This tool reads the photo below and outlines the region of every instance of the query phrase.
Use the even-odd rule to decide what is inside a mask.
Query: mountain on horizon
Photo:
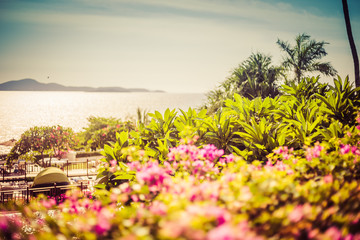
[[[35,80],[30,78],[25,79],[17,80],[10,81],[0,84],[0,91],[72,91],[95,92],[165,92],[160,90],[152,91],[147,89],[141,88],[130,88],[128,89],[120,87],[101,87],[97,88],[91,87],[77,87],[65,86],[55,83],[41,83]]]

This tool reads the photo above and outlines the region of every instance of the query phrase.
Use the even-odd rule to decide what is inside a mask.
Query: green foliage
[[[325,93],[329,90],[329,85],[325,83],[323,84],[319,82],[319,75],[318,77],[304,78],[303,77],[299,83],[296,83],[292,81],[291,81],[281,86],[280,90],[284,95],[285,96],[289,96],[302,99],[309,100],[313,95],[318,94],[325,97]]]
[[[165,161],[151,160],[139,150],[128,148],[124,150],[131,160],[127,167],[137,169],[136,177],[124,182],[108,191],[99,190],[89,195],[76,191],[68,192],[65,201],[57,206],[54,199],[39,198],[27,205],[19,205],[16,209],[19,213],[12,217],[0,216],[1,227],[0,237],[7,238],[14,232],[19,239],[119,239],[239,239],[284,239],[358,239],[360,235],[360,190],[359,186],[360,170],[360,117],[358,117],[356,127],[342,130],[349,131],[331,146],[325,141],[311,146],[305,145],[301,149],[295,150],[283,146],[275,149],[268,156],[266,165],[262,165],[257,161],[249,163],[232,155],[226,156],[212,145],[204,145],[199,148],[191,144],[182,145],[171,150],[169,159]],[[123,133],[119,140],[124,146],[129,142],[129,135]]]
[[[183,136],[179,136],[182,138],[198,136],[198,143],[202,143],[205,133],[206,135],[206,130],[204,126],[203,120],[207,117],[207,111],[208,110],[204,109],[201,110],[197,113],[195,109],[189,108],[187,112],[183,111],[184,110],[179,109],[181,113],[176,119],[174,123],[175,126],[180,135],[185,132],[188,132]]]
[[[285,68],[294,72],[295,76],[295,80],[299,83],[304,76],[306,72],[312,72],[316,71],[329,76],[334,76],[337,72],[330,63],[317,61],[328,54],[327,53],[324,47],[327,43],[323,41],[319,42],[310,38],[310,36],[304,33],[296,36],[295,39],[295,43],[292,47],[288,42],[285,42],[279,39],[277,41],[278,46],[279,44],[280,49],[286,53],[286,55],[282,64]]]
[[[205,124],[206,128],[206,132],[204,137],[206,143],[215,145],[218,149],[223,149],[227,154],[235,151],[237,143],[241,142],[236,137],[237,127],[235,126],[233,118],[219,110],[213,117],[209,117],[200,121]]]
[[[234,69],[229,77],[223,82],[220,85],[217,89],[210,91],[207,95],[207,102],[202,108],[208,109],[208,113],[213,113],[223,106],[226,99],[231,99],[235,93],[239,94],[247,98],[252,99],[259,97],[263,98],[270,97],[274,97],[279,94],[278,87],[278,83],[282,78],[283,76],[281,67],[277,67],[272,65],[270,56],[260,53],[252,53],[249,58],[242,62],[238,67]]]
[[[9,165],[13,160],[17,160],[19,157],[30,158],[30,160],[35,162],[43,166],[44,164],[44,154],[61,158],[63,154],[63,151],[66,151],[76,145],[77,140],[71,128],[66,128],[59,126],[54,126],[50,127],[46,126],[47,127],[34,127],[24,132],[21,136],[20,140],[17,141],[9,154],[8,153],[7,160]],[[41,159],[33,157],[37,154],[41,155]]]
[[[324,107],[322,109],[328,113],[331,118],[338,120],[342,123],[352,125],[355,123],[356,112],[360,105],[360,98],[359,94],[360,88],[353,88],[349,81],[348,75],[343,82],[339,75],[338,78],[333,80],[335,86],[331,87],[330,91],[326,92],[325,96],[316,93],[316,97],[322,101]]]
[[[139,124],[139,132],[132,132],[132,136],[136,139],[134,141],[142,148],[146,150],[148,155],[162,160],[165,159],[169,148],[175,146],[178,142],[178,130],[176,129],[175,122],[176,116],[177,114],[175,109],[172,110],[168,109],[164,113],[164,115],[157,111],[154,113],[148,113],[148,115],[151,119],[149,124],[145,126],[144,124]]]
[[[116,142],[111,144],[111,146],[105,144],[104,149],[101,153],[105,158],[101,160],[105,163],[99,170],[97,176],[98,184],[94,187],[101,189],[103,188],[108,189],[118,186],[121,183],[125,181],[132,180],[134,177],[135,172],[131,171],[125,163],[129,162],[128,161],[128,155],[125,151],[133,141],[129,138],[128,132],[123,132],[119,133],[116,133]]]
[[[123,131],[129,131],[134,130],[135,126],[132,122],[128,121],[121,121],[120,119],[99,117],[92,117],[87,118],[89,122],[88,127],[84,128],[84,131],[79,134],[82,140],[82,145],[87,149],[95,150],[98,149],[103,149],[105,144],[116,141],[116,133]]]

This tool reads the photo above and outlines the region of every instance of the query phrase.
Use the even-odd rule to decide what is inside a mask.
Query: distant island
[[[165,92],[158,90],[152,91],[147,89],[141,88],[133,88],[111,87],[101,87],[97,88],[89,87],[77,87],[65,86],[55,83],[41,83],[33,79],[28,78],[26,79],[10,81],[0,84],[0,91],[71,91],[94,92]]]

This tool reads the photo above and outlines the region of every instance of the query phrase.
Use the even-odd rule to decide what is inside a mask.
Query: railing
[[[17,169],[10,168],[5,165],[0,165],[0,173],[2,177],[0,178],[0,182],[4,182],[13,181],[20,181],[22,180],[27,181],[27,177],[30,175],[36,176],[40,171],[44,169],[38,165],[33,163],[26,163],[19,164]],[[70,161],[66,160],[60,164],[58,163],[51,164],[51,166],[55,166],[61,168],[65,172],[67,176],[83,176],[96,175],[96,164],[88,159],[85,161]],[[76,173],[76,170],[84,170],[80,173]]]
[[[83,192],[88,190],[88,184],[86,184],[80,183],[82,184],[74,185],[69,185],[57,186],[55,183],[54,185],[50,187],[34,188],[28,188],[30,187],[16,189],[0,190],[0,203],[3,203],[11,201],[24,200],[28,203],[32,197],[35,197],[41,194],[43,194],[46,196],[53,197],[62,198],[64,193],[69,190],[76,188],[78,188]]]

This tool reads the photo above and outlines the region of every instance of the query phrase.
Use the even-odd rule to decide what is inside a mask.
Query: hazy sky
[[[258,51],[272,55],[274,64],[280,64],[282,54],[276,44],[277,38],[291,42],[298,33],[307,33],[317,40],[329,42],[326,48],[328,55],[325,60],[330,61],[342,77],[349,75],[353,81],[353,64],[343,17],[341,0],[108,0],[0,0],[0,83],[30,77],[42,82],[54,82],[69,86],[112,86],[158,89],[170,92],[205,92],[212,89],[229,75],[230,71],[251,54]],[[348,0],[354,37],[360,54],[360,0]]]

